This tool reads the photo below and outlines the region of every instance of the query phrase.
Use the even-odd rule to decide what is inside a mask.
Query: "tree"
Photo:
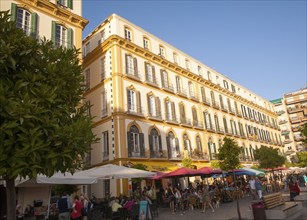
[[[82,104],[82,95],[85,91],[83,75],[78,56],[79,52],[75,48],[69,49],[61,47],[55,48],[53,43],[44,39],[41,42],[25,35],[21,29],[16,28],[16,23],[11,21],[9,12],[0,11],[0,18],[0,123],[0,175],[6,182],[7,204],[7,219],[15,219],[16,192],[14,183],[16,178],[23,177],[35,178],[39,174],[50,176],[59,171],[63,172],[68,171],[72,173],[77,169],[81,168],[83,159],[90,150],[90,146],[96,139],[92,132],[93,125],[91,117],[87,114],[90,105]]]
[[[307,149],[307,123],[304,123],[301,127],[301,129],[300,129],[303,139],[303,143],[306,151]]]
[[[235,173],[233,170],[239,168],[240,166],[239,153],[240,155],[241,150],[240,148],[234,140],[226,137],[223,139],[224,143],[220,149],[219,147],[219,152],[217,156],[220,161],[219,165],[222,170],[227,170],[225,171],[232,170],[233,172],[233,178],[235,185],[236,188],[237,186],[235,175]],[[241,216],[239,202],[239,197],[237,197],[237,211],[239,220],[241,220]]]
[[[182,166],[188,168],[193,169],[194,167],[192,159],[189,157],[184,157],[186,158],[182,159]]]
[[[261,145],[261,147],[260,148],[255,150],[254,155],[255,160],[258,160],[259,164],[259,168],[269,168],[273,174],[273,178],[274,176],[274,168],[280,167],[281,166],[285,163],[286,159],[284,156],[280,155],[278,150],[277,148],[269,147]],[[276,180],[274,177],[274,187],[276,190]]]
[[[297,165],[300,167],[307,167],[307,152],[305,151],[303,152],[298,152],[297,155],[298,161]]]

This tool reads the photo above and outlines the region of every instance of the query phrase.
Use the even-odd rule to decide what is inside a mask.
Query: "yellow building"
[[[17,26],[23,29],[26,34],[39,39],[45,38],[53,41],[56,46],[63,46],[81,48],[82,44],[82,31],[89,21],[83,18],[81,14],[82,10],[82,0],[8,0],[4,1],[0,1],[0,9],[3,11],[10,10],[11,15]]]
[[[281,137],[273,104],[183,52],[114,13],[104,21],[83,40],[84,72],[87,90],[84,97],[92,105],[91,114],[94,118],[95,124],[94,133],[101,138],[101,142],[92,145],[91,164],[93,166],[109,163],[114,163],[122,165],[130,165],[140,163],[146,165],[148,170],[159,171],[169,171],[181,166],[182,159],[189,156],[197,168],[210,165],[210,161],[215,160],[219,149],[225,136],[235,139],[242,148],[241,160],[243,164],[254,164],[253,151],[262,145],[277,147],[282,147]],[[127,182],[123,180],[104,180],[100,186],[92,186],[92,192],[100,198],[110,192],[114,195],[127,191]]]
[[[275,105],[275,110],[278,115],[278,123],[281,129],[282,139],[284,145],[284,149],[285,153],[290,161],[294,159],[297,152],[304,151],[306,150],[306,146],[304,146],[303,142],[303,138],[300,131],[301,126],[307,122],[307,88],[304,88],[290,93],[284,94],[283,98],[278,99],[270,101]]]

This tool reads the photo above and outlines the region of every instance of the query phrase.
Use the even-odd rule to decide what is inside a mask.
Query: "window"
[[[73,9],[73,0],[58,0],[57,3],[59,5],[63,7],[67,7],[68,8]]]
[[[191,157],[192,155],[192,150],[191,143],[187,135],[188,134],[184,134],[183,136],[184,150],[187,151],[188,156],[187,154],[187,156]]]
[[[216,131],[220,132],[218,131],[221,131],[219,123],[218,116],[216,115],[214,115],[214,119],[216,130]]]
[[[144,134],[139,132],[139,129],[134,125],[132,126],[131,126],[128,132],[128,157],[143,157],[145,156],[144,141]]]
[[[11,3],[11,17],[13,21],[16,21],[16,26],[21,29],[23,29],[24,33],[28,36],[31,36],[35,38],[37,37],[37,13],[32,13],[29,11],[23,8],[19,7],[17,7],[17,5],[13,3]]]
[[[128,112],[137,113],[141,113],[140,98],[140,92],[138,92],[132,89],[128,89],[127,93],[128,99],[127,97],[128,107]]]
[[[193,124],[196,125],[197,125],[198,119],[196,107],[192,107],[192,112]]]
[[[101,94],[101,117],[103,117],[107,116],[108,111],[107,106],[107,92],[105,91],[104,90]]]
[[[101,144],[102,142],[102,148],[103,158],[106,159],[110,159],[108,158],[109,156],[109,142],[108,131],[106,131],[102,133]]]
[[[148,108],[149,116],[151,117],[155,117],[155,118],[159,117],[160,118],[161,116],[160,101],[159,97],[156,97],[152,95],[148,95]]]
[[[229,133],[228,128],[227,121],[225,117],[224,116],[223,121],[225,133]]]
[[[217,151],[216,148],[216,144],[212,142],[212,141],[211,139],[208,143],[208,147],[210,158],[210,160],[214,160],[217,159],[216,155]]]
[[[166,71],[164,70],[160,70],[161,77],[162,87],[167,88],[169,87],[168,75]]]
[[[90,54],[90,42],[88,42],[87,44],[86,42],[85,49],[85,57],[89,52]]]
[[[210,71],[207,71],[207,76],[209,81],[212,81],[211,75]]]
[[[198,75],[202,77],[203,77],[203,73],[202,68],[201,66],[198,66]]]
[[[176,159],[181,157],[179,145],[179,141],[177,137],[176,139],[175,136],[173,132],[169,132],[166,138],[167,145],[168,151],[168,157],[171,159]]]
[[[158,84],[157,83],[155,72],[155,67],[146,62],[145,63],[145,69],[146,81],[154,84]]]
[[[85,82],[86,80],[85,84],[86,90],[89,90],[90,88],[90,69],[87,69],[85,72]]]
[[[199,136],[196,136],[196,146],[197,154],[199,155],[195,155],[200,158],[201,158],[203,153],[201,152],[203,152],[201,140]]]
[[[222,95],[219,95],[219,99],[220,103],[222,109],[225,110],[226,108],[224,105],[223,99]]]
[[[100,32],[101,42],[103,42],[104,41],[106,36],[105,35],[105,29],[104,29]]]
[[[185,123],[184,124],[186,123],[186,119],[185,108],[183,103],[180,103],[179,106],[180,119],[181,123]]]
[[[160,46],[159,49],[159,54],[163,59],[165,56],[165,48],[162,46]]]
[[[181,90],[181,78],[178,76],[176,76],[176,86],[177,92],[180,92]]]
[[[134,77],[138,77],[138,72],[137,59],[132,57],[131,55],[127,55],[127,53],[125,57],[126,63],[126,74],[136,76]]]
[[[186,60],[186,68],[187,70],[191,70],[191,65],[189,60]]]
[[[179,64],[179,59],[177,54],[175,53],[174,52],[173,57],[174,63]]]
[[[188,87],[189,85],[189,89],[190,97],[195,98],[196,98],[195,88],[193,83],[191,82],[189,82]]]
[[[233,93],[236,93],[236,89],[234,85],[232,84],[231,83],[231,88]]]
[[[143,45],[145,49],[149,50],[150,49],[149,44],[149,40],[148,39],[144,37],[143,40]]]
[[[213,130],[212,124],[211,117],[210,113],[206,112],[202,113],[204,114],[204,121],[206,130]]]
[[[161,137],[156,129],[152,129],[150,132],[149,137],[150,156],[152,158],[159,158],[163,156],[162,149]]]
[[[228,82],[225,80],[223,80],[224,88],[228,89],[229,87],[228,86]]]
[[[125,39],[129,41],[133,40],[132,39],[132,37],[131,30],[127,28],[125,28]]]
[[[166,111],[166,120],[169,121],[174,122],[176,121],[175,106],[174,102],[173,102],[168,99],[165,101]]]
[[[52,21],[52,40],[55,44],[56,47],[64,46],[62,47],[72,48],[73,44],[73,32],[71,28],[68,28],[62,25],[57,23],[54,21]]]
[[[107,57],[103,56],[100,61],[101,65],[100,64],[101,68],[100,74],[101,78],[101,82],[102,81],[106,78],[106,58]]]
[[[219,76],[216,76],[216,84],[219,85],[220,85],[220,83]]]

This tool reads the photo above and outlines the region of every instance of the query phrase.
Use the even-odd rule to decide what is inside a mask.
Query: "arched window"
[[[133,127],[132,125],[127,133],[128,143],[128,157],[143,157],[145,156],[144,141],[144,134],[139,132],[139,130],[134,124]]]
[[[169,132],[166,138],[168,151],[168,158],[171,159],[177,159],[181,157],[179,145],[179,141],[178,138],[176,138],[173,132]]]
[[[149,137],[150,156],[152,158],[158,158],[162,157],[162,148],[161,137],[158,132],[154,127],[150,132]]]
[[[186,133],[185,135],[184,133],[183,138],[184,146],[184,150],[187,151],[189,157],[193,156],[192,155],[192,150],[191,143]]]
[[[203,158],[203,151],[202,147],[201,138],[198,136],[196,136],[196,153],[194,155],[198,158]]]

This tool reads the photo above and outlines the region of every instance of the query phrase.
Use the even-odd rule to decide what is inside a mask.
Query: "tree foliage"
[[[273,147],[269,147],[265,146],[262,145],[259,149],[256,149],[254,153],[254,157],[259,163],[259,167],[262,168],[269,168],[271,169],[279,167],[283,165],[285,161],[285,157],[279,154],[278,149],[274,149]]]
[[[297,155],[298,161],[297,166],[302,167],[307,167],[307,151],[303,151],[305,152],[298,152]]]
[[[194,167],[192,159],[189,157],[187,157],[183,159],[182,162],[182,166],[188,168],[193,169]]]
[[[63,172],[68,171],[74,172],[74,170],[80,168],[82,164],[82,160],[90,150],[90,146],[96,139],[91,130],[93,125],[92,120],[86,113],[89,109],[89,105],[82,105],[82,95],[84,91],[82,69],[78,58],[79,52],[75,48],[69,49],[61,47],[55,48],[52,42],[45,40],[39,41],[31,37],[26,36],[21,29],[16,28],[15,22],[11,22],[9,13],[1,11],[0,16],[0,121],[0,176],[6,180],[8,199],[14,202],[7,206],[15,208],[15,198],[10,198],[15,196],[14,180],[19,176],[24,177],[34,178],[39,174],[52,175],[57,171]],[[8,215],[8,219],[15,217]]]
[[[303,141],[305,149],[306,151],[307,149],[307,123],[304,123],[301,128],[301,133],[304,139]]]
[[[220,159],[219,167],[223,170],[227,171],[228,170],[232,170],[240,167],[240,164],[239,155],[241,151],[240,148],[234,140],[226,137],[223,139],[224,143],[220,149],[219,148],[219,153],[217,154],[219,161]]]

